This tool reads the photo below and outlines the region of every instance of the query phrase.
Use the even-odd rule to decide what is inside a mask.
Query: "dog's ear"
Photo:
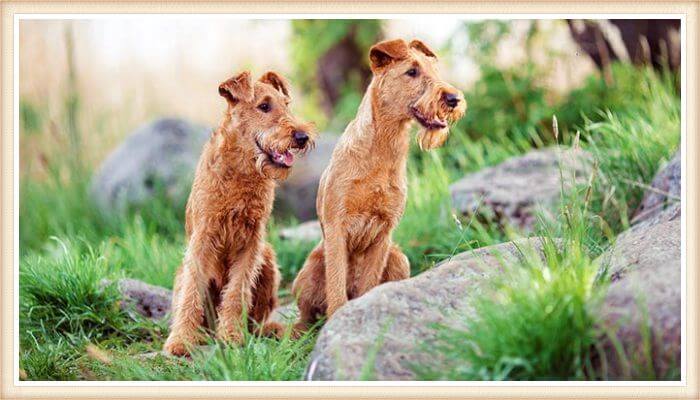
[[[249,72],[245,71],[227,80],[219,85],[219,94],[226,99],[230,105],[234,105],[239,101],[243,101],[248,102],[252,100],[254,96],[252,80]]]
[[[263,83],[269,84],[285,96],[285,98],[290,99],[290,94],[289,85],[286,79],[280,75],[274,72],[270,71],[264,74],[260,77],[259,81]]]
[[[408,55],[408,44],[402,39],[397,39],[395,40],[383,41],[372,46],[369,53],[370,63],[371,68],[373,71],[377,71],[397,60],[405,59]]]
[[[425,54],[426,56],[431,57],[437,59],[437,57],[435,53],[423,42],[419,40],[412,40],[409,45],[409,47],[417,50]]]

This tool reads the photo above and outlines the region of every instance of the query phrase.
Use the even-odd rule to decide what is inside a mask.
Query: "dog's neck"
[[[406,117],[392,117],[390,112],[385,112],[384,108],[392,106],[387,104],[383,104],[375,92],[375,81],[373,80],[367,90],[359,107],[355,118],[350,124],[347,131],[352,132],[354,137],[349,138],[366,152],[368,156],[376,155],[390,159],[401,164],[405,164],[410,143],[409,130],[411,119]]]
[[[274,188],[275,183],[273,179],[263,176],[256,167],[256,152],[254,147],[248,142],[244,132],[239,132],[229,115],[227,115],[212,136],[210,142],[210,149],[213,153],[210,159],[210,167],[218,176],[222,181],[248,182],[252,185]]]

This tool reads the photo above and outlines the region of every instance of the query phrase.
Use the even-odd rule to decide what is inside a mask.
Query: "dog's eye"
[[[270,111],[271,109],[271,107],[269,103],[261,103],[258,107],[259,110],[266,113]]]
[[[406,70],[406,75],[410,76],[411,77],[417,77],[418,75],[418,70],[416,68],[412,68],[407,71]]]

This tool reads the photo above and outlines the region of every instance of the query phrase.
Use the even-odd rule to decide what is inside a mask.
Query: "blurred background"
[[[119,141],[140,124],[159,116],[176,116],[210,126],[216,125],[225,106],[215,90],[219,83],[238,71],[249,68],[257,75],[271,68],[289,77],[294,88],[294,106],[304,117],[315,121],[321,129],[340,133],[354,113],[370,75],[367,63],[367,50],[371,44],[386,38],[421,38],[438,52],[445,78],[463,90],[472,90],[481,78],[490,79],[493,72],[526,65],[527,69],[513,70],[515,82],[525,75],[534,82],[526,82],[543,91],[542,101],[553,104],[572,89],[579,87],[595,68],[618,58],[630,60],[630,48],[636,47],[639,35],[630,34],[629,44],[610,21],[591,22],[554,20],[462,21],[453,18],[428,16],[419,19],[403,20],[245,20],[226,18],[111,18],[88,20],[23,20],[20,24],[20,91],[23,134],[53,131],[58,136],[68,135],[61,127],[66,118],[75,118],[75,129],[80,130],[81,144],[89,149],[81,154],[89,166],[99,162]],[[22,144],[22,170],[41,173],[41,165],[31,166],[31,160],[54,148],[50,143],[36,143],[26,134]],[[660,38],[672,42],[666,53],[678,52],[678,34],[668,33],[654,25],[659,32],[652,32],[652,51]],[[643,20],[626,29],[647,31]],[[491,133],[474,126],[474,135]],[[678,64],[679,54],[671,54],[671,63]],[[678,21],[671,21],[670,28],[678,29]],[[608,53],[601,62],[600,49]]]
[[[322,130],[331,129],[338,134],[354,113],[370,74],[367,62],[367,50],[371,44],[386,38],[421,38],[439,53],[444,77],[462,89],[472,88],[482,74],[479,57],[488,57],[493,66],[501,68],[521,64],[526,58],[543,67],[536,78],[548,91],[548,96],[557,96],[579,85],[595,66],[585,54],[579,53],[564,21],[513,21],[490,27],[482,32],[468,29],[465,22],[450,18],[427,17],[422,19],[377,21],[261,20],[166,18],[145,19],[133,18],[57,21],[47,20],[21,21],[20,26],[20,92],[22,112],[32,131],[47,131],[53,123],[59,125],[71,101],[79,101],[80,115],[77,119],[84,146],[91,148],[83,156],[90,165],[99,162],[126,134],[150,118],[161,116],[176,116],[211,126],[216,125],[226,104],[215,92],[219,83],[238,71],[250,68],[256,75],[270,69],[289,77],[294,88],[294,107],[307,118],[316,122]],[[28,168],[29,159],[37,155],[28,152],[41,149],[27,143],[23,148],[22,168]]]
[[[587,122],[602,119],[605,111],[630,107],[625,103],[639,88],[640,80],[628,71],[614,72],[625,65],[638,66],[670,74],[677,90],[680,55],[679,20],[464,20],[435,16],[398,20],[275,20],[172,16],[168,17],[111,17],[86,20],[21,20],[20,25],[20,162],[22,177],[28,184],[80,182],[101,215],[121,214],[128,208],[138,208],[162,194],[179,208],[184,204],[201,146],[222,115],[226,104],[215,91],[219,83],[241,70],[251,70],[256,76],[273,69],[287,76],[293,85],[293,111],[316,124],[322,133],[318,148],[279,188],[277,215],[303,221],[315,218],[314,202],[318,178],[328,161],[338,136],[354,115],[371,76],[367,61],[368,47],[387,38],[421,38],[438,53],[443,77],[464,91],[469,105],[467,115],[453,129],[449,147],[438,152],[451,181],[474,168],[473,148],[535,148],[567,140]],[[562,137],[555,137],[550,120],[556,114]],[[482,163],[499,153],[494,149],[476,159]],[[412,149],[412,157],[423,160],[426,155]]]

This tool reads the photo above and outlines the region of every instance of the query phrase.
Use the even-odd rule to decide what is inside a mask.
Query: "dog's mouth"
[[[425,116],[417,107],[413,106],[411,108],[411,112],[417,122],[425,128],[429,130],[438,130],[443,129],[447,127],[447,123],[444,121],[436,118],[430,119]]]
[[[295,160],[295,156],[290,150],[286,150],[282,152],[275,150],[265,150],[256,139],[256,144],[261,152],[265,154],[273,165],[283,168],[291,168],[293,165]]]

